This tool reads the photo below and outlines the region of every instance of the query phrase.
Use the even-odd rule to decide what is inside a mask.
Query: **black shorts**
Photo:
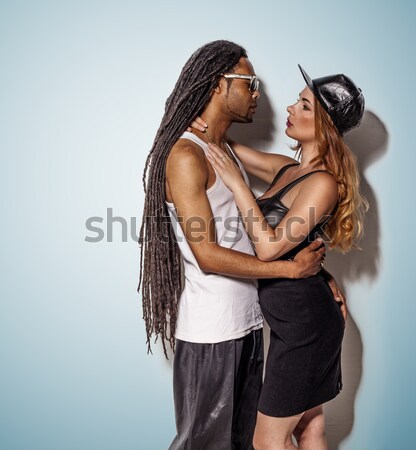
[[[263,333],[261,329],[252,332],[241,338],[213,344],[200,344],[177,340],[173,368],[174,398],[177,434],[168,450],[253,450],[252,442],[257,413],[257,407],[262,385],[263,363]]]

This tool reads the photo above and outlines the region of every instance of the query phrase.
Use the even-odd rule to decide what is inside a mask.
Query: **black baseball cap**
[[[320,78],[312,79],[299,64],[298,66],[307,85],[317,98],[331,118],[341,135],[343,135],[360,124],[364,113],[365,105],[365,101],[362,92],[349,77],[342,74],[332,75]]]

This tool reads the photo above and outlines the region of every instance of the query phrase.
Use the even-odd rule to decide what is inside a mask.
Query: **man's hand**
[[[348,315],[348,310],[346,302],[346,298],[344,294],[338,285],[336,281],[328,271],[327,274],[329,277],[327,275],[327,282],[333,293],[335,300],[340,304],[340,308],[344,318],[345,323],[346,322]]]
[[[318,238],[307,247],[298,253],[294,259],[292,263],[292,274],[291,278],[306,278],[317,274],[321,269],[321,263],[323,260],[326,248],[321,238]]]

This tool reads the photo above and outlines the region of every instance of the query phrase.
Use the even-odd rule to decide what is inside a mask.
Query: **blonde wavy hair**
[[[357,244],[364,232],[364,216],[368,209],[368,202],[360,191],[360,177],[355,156],[350,149],[335,126],[331,118],[318,101],[315,101],[315,137],[318,154],[311,162],[314,167],[324,166],[334,177],[338,186],[338,202],[335,212],[323,230],[330,239],[329,248],[345,253],[353,248],[360,249]],[[300,157],[302,150],[300,144],[291,148],[297,151],[296,158]]]

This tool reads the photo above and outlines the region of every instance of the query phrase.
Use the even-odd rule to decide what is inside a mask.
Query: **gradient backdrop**
[[[363,176],[363,188],[371,204],[363,253],[345,257],[331,256],[328,265],[344,286],[351,306],[344,353],[344,391],[327,409],[330,448],[357,450],[409,450],[416,447],[413,420],[416,397],[414,270],[415,249],[412,236],[415,216],[413,188],[415,163],[413,137],[416,125],[414,76],[415,68],[415,3],[384,1],[315,2],[239,1],[118,1],[0,1],[0,163],[1,205],[0,450],[164,450],[174,436],[171,362],[164,359],[160,346],[155,347],[153,356],[147,355],[140,300],[136,290],[139,267],[137,234],[143,200],[141,180],[145,159],[161,119],[165,103],[186,60],[200,45],[215,39],[231,39],[245,46],[262,82],[262,99],[254,124],[234,128],[235,136],[262,149],[290,153],[284,131],[286,105],[294,101],[304,84],[296,65],[300,62],[313,78],[342,71],[355,79],[365,93],[368,109],[362,128],[348,138],[358,157]],[[93,216],[98,233],[86,229],[86,221]],[[99,243],[85,241],[98,236]]]

